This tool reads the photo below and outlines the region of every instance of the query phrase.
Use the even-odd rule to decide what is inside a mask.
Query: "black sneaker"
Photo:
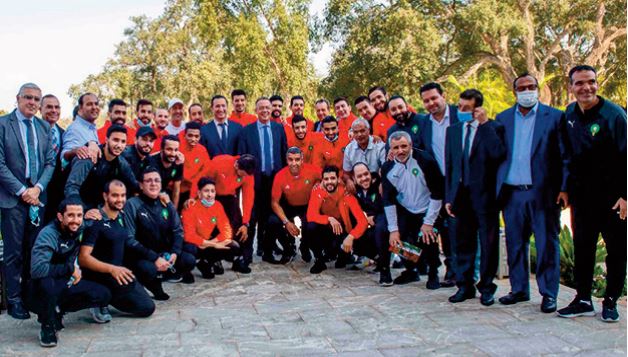
[[[205,279],[213,279],[215,276],[212,267],[209,263],[203,260],[200,260],[197,265],[197,269],[201,272],[201,276]]]
[[[382,268],[380,272],[379,285],[383,287],[388,287],[393,285],[393,281],[391,275],[390,269]]]
[[[582,316],[595,316],[595,311],[591,300],[582,300],[576,296],[572,302],[568,306],[557,311],[559,317],[570,318]]]
[[[147,284],[145,286],[153,295],[153,299],[156,300],[161,301],[165,301],[169,299],[171,297],[166,293],[164,292],[161,281],[154,281]]]
[[[177,283],[182,281],[182,275],[177,272],[178,273],[173,273],[169,270],[163,274],[163,276],[162,280],[165,282],[173,283]]]
[[[213,269],[213,273],[216,275],[223,275],[224,273],[224,268],[221,261],[215,261],[212,268]]]
[[[42,324],[39,338],[40,344],[43,347],[55,347],[57,344],[57,338],[55,329],[53,325],[46,324]]]
[[[181,282],[185,284],[191,284],[195,282],[195,279],[192,273],[190,272],[189,272],[182,275],[182,279]]]
[[[616,304],[616,301],[610,298],[605,298],[603,302],[603,308],[601,318],[602,321],[612,323],[619,321],[619,315]]]
[[[55,331],[60,331],[64,329],[63,320],[63,313],[57,312],[55,317],[54,326]]]
[[[428,277],[428,280],[426,284],[426,288],[430,290],[435,290],[440,288],[441,287],[438,275],[430,273]]]
[[[245,263],[240,259],[238,259],[233,261],[232,270],[243,274],[247,274],[251,273],[251,268]]]
[[[295,256],[295,255],[291,253],[283,254],[279,261],[280,264],[284,265],[289,263],[292,262]]]
[[[312,260],[312,256],[310,251],[309,248],[301,247],[300,246],[300,251],[301,257],[304,262],[308,263]]]
[[[401,285],[420,281],[420,277],[417,271],[415,270],[404,270],[398,277],[393,280],[395,281],[393,281],[395,285]]]
[[[327,267],[324,261],[325,260],[319,260],[317,259],[312,267],[311,266],[310,273],[313,274],[318,274],[327,269]]]
[[[262,261],[266,262],[273,265],[277,265],[280,264],[280,261],[279,261],[275,258],[273,254],[269,254],[269,255],[266,254],[262,256]]]

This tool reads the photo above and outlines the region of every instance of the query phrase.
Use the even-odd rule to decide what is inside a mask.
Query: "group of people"
[[[94,93],[81,94],[72,122],[65,130],[59,126],[60,104],[54,95],[44,95],[34,83],[23,84],[17,95],[17,109],[0,119],[0,214],[9,314],[18,319],[30,318],[29,310],[39,315],[41,346],[55,346],[65,313],[89,308],[96,323],[111,321],[108,305],[128,314],[147,318],[156,309],[153,300],[169,300],[161,282],[193,283],[195,266],[205,280],[224,273],[222,261],[231,261],[231,269],[242,274],[251,274],[255,239],[263,263],[288,264],[299,254],[304,262],[313,262],[309,272],[319,275],[332,261],[336,269],[354,266],[358,256],[375,260],[381,286],[411,284],[427,274],[426,288],[458,287],[448,300],[455,304],[480,295],[480,303],[490,307],[495,301],[501,211],[505,230],[511,291],[497,300],[506,306],[530,300],[528,253],[532,233],[536,247],[536,276],[544,313],[556,312],[560,275],[559,240],[561,208],[571,207],[578,296],[557,314],[564,317],[595,315],[591,294],[597,238],[601,234],[607,246],[607,285],[602,314],[603,321],[619,321],[616,303],[622,292],[626,273],[626,114],[623,108],[597,95],[598,85],[595,68],[583,65],[569,71],[569,90],[576,100],[564,112],[539,102],[539,81],[527,72],[512,82],[516,103],[493,120],[488,118],[482,93],[472,88],[460,93],[456,105],[449,105],[440,84],[427,83],[418,90],[427,114],[417,113],[401,95],[390,96],[382,86],[375,86],[352,104],[344,97],[315,101],[316,122],[304,117],[305,98],[295,95],[289,101],[290,116],[284,116],[281,96],[261,97],[254,102],[255,114],[247,113],[247,95],[242,89],[231,92],[232,113],[226,96],[215,95],[209,104],[213,119],[205,121],[206,110],[199,102],[186,106],[182,99],[172,98],[164,110],[147,100],[137,100],[134,119],[127,123],[128,105],[121,99],[110,100],[105,126],[96,128],[101,103]],[[402,259],[404,270],[392,279],[390,251],[410,243],[420,255],[418,259]],[[444,257],[444,278],[440,280],[441,250]]]

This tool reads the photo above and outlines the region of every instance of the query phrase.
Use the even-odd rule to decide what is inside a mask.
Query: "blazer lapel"
[[[16,139],[23,153],[25,156],[27,152],[25,147],[25,143],[23,142],[21,132],[19,126],[17,115],[13,112],[11,117],[11,121],[10,123],[11,127],[13,130],[16,137]]]
[[[209,129],[210,133],[209,133],[211,137],[215,138],[218,147],[222,149],[223,152],[226,152],[225,149],[222,144],[222,140],[220,140],[220,135],[219,135],[216,123],[213,121],[212,120],[212,125],[210,125],[208,129]]]
[[[506,140],[509,146],[509,152],[513,153],[514,145],[514,120],[515,116],[516,106],[512,108],[511,112],[506,115],[505,114],[504,125]]]
[[[543,117],[549,112],[546,112],[541,104],[539,104],[536,115],[534,126],[532,142],[531,150],[530,154],[531,158],[532,158],[539,144],[544,131],[547,120]]]

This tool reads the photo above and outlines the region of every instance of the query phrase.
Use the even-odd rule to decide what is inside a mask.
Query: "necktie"
[[[267,125],[263,125],[263,149],[264,161],[265,165],[264,170],[265,174],[269,176],[272,174],[271,159],[270,135],[269,130],[269,126]]]
[[[466,130],[464,142],[463,153],[462,171],[463,177],[463,185],[468,186],[470,179],[469,164],[470,166],[469,158],[470,154],[471,138],[471,131],[473,128],[471,124],[466,124]]]
[[[60,153],[59,152],[60,146],[58,131],[58,130],[56,126],[53,126],[51,130],[51,131],[53,138],[53,148],[56,154]]]
[[[225,123],[222,123],[218,124],[221,129],[220,131],[221,137],[221,142],[224,148],[226,149],[227,145],[227,140],[228,140],[226,128],[226,124]]]
[[[27,129],[26,133],[27,139],[27,152],[29,163],[29,170],[31,182],[37,182],[37,171],[36,152],[34,132],[33,130],[32,121],[28,119],[24,119],[23,121]]]

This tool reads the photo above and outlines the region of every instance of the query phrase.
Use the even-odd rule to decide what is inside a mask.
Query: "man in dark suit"
[[[272,211],[270,206],[272,185],[275,174],[286,165],[285,158],[287,147],[287,139],[282,125],[270,121],[271,106],[270,99],[261,96],[256,102],[257,121],[244,127],[240,136],[238,151],[240,155],[251,154],[257,159],[257,170],[255,174],[255,194],[254,213],[250,223],[248,236],[252,239],[255,235],[255,224],[258,223],[258,243],[262,248],[262,260],[274,264],[278,263],[273,254],[273,249],[275,245],[275,237],[270,237],[267,231],[267,224],[269,216]]]
[[[497,193],[503,207],[506,236],[511,292],[499,299],[500,303],[508,305],[529,300],[529,278],[528,255],[530,234],[534,234],[537,254],[536,277],[539,291],[543,296],[541,310],[546,313],[556,311],[556,298],[558,293],[560,264],[559,253],[560,209],[568,205],[566,186],[568,175],[568,161],[565,154],[565,146],[560,134],[559,126],[562,112],[538,102],[538,80],[529,74],[524,74],[514,79],[513,88],[517,101],[516,105],[497,115],[496,120],[504,125],[507,157],[498,170],[497,183]]]
[[[449,215],[457,219],[456,237],[452,237],[456,243],[456,281],[459,291],[448,299],[454,304],[475,297],[474,277],[478,238],[480,242],[480,280],[477,287],[481,294],[481,305],[489,306],[494,303],[494,294],[497,287],[493,282],[498,267],[499,241],[499,209],[496,201],[495,186],[497,168],[506,155],[503,140],[503,125],[487,119],[486,109],[482,108],[483,96],[479,91],[472,89],[462,92],[458,107],[472,115],[471,120],[457,123],[447,128],[446,139],[446,164],[445,209]]]
[[[30,262],[30,251],[33,241],[40,229],[46,198],[46,189],[54,171],[55,163],[55,152],[53,148],[49,124],[35,116],[40,107],[41,91],[38,86],[32,83],[22,85],[17,95],[17,109],[7,115],[0,117],[0,228],[4,244],[4,260],[7,290],[8,314],[17,319],[28,319],[30,315],[23,305],[22,284],[27,281]]]
[[[214,119],[210,121],[202,127],[200,143],[205,146],[209,154],[210,158],[224,154],[233,156],[237,154],[239,136],[242,129],[241,125],[233,121],[228,120],[227,115],[227,109],[228,103],[227,98],[221,95],[216,95],[211,100],[211,107],[214,115]]]
[[[57,207],[63,198],[63,190],[67,176],[62,169],[60,152],[63,148],[63,142],[62,140],[65,130],[57,124],[60,117],[60,104],[58,98],[50,93],[42,97],[40,110],[42,118],[49,124],[51,129],[52,143],[55,154],[55,169],[52,177],[48,185],[48,189],[46,209],[44,213],[44,225],[56,218]]]

